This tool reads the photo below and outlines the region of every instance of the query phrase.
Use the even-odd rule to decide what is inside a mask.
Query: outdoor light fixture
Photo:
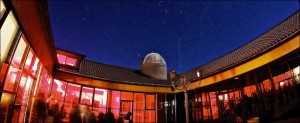
[[[198,79],[201,75],[201,70],[198,70],[197,73],[197,74]]]

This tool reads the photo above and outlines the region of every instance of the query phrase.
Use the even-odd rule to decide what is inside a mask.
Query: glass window
[[[144,93],[134,93],[134,110],[144,110],[145,108],[145,98]]]
[[[66,56],[61,54],[57,54],[58,62],[61,64],[65,64],[66,58]]]
[[[37,76],[39,69],[40,71],[41,63],[39,61],[39,60],[36,56],[32,50],[31,48],[28,55],[29,56],[27,56],[25,64],[24,69],[25,70],[32,75]]]
[[[0,20],[5,12],[6,8],[2,0],[0,0]]]
[[[155,95],[146,95],[146,109],[155,109]]]
[[[120,108],[120,91],[112,91],[112,99],[111,108],[121,109]]]
[[[284,74],[280,74],[279,76],[278,74],[278,81],[281,81],[285,79],[285,78]]]
[[[120,99],[125,100],[133,100],[133,93],[131,92],[122,92],[122,98]]]
[[[245,87],[244,88],[244,94],[248,96],[249,97],[251,97],[251,93],[250,88],[249,86]]]
[[[210,107],[210,103],[208,98],[208,94],[204,92],[202,94],[202,98],[203,112],[203,116],[204,120],[209,119],[211,112]]]
[[[146,110],[145,113],[145,122],[148,123],[154,123],[155,121],[155,110]]]
[[[15,68],[11,66],[10,65],[8,72],[6,76],[4,88],[4,90],[16,91],[17,85],[20,79],[21,75],[21,70]]]
[[[81,86],[76,84],[68,83],[66,97],[66,101],[64,102],[79,104],[78,102],[79,100],[80,88]]]
[[[16,100],[15,104],[21,104],[23,93],[25,85],[27,80],[27,76],[23,75],[22,75],[18,88]]]
[[[145,111],[143,110],[141,111],[133,111],[133,121],[137,123],[143,123],[144,121],[145,115]]]
[[[17,68],[21,65],[21,60],[23,59],[25,52],[25,48],[26,50],[27,45],[25,41],[23,35],[22,38],[20,40],[16,50],[14,54],[13,58],[11,62],[11,66],[13,66]]]
[[[58,61],[61,65],[62,64],[73,66],[76,66],[77,59],[72,58],[65,56],[67,55],[57,54]]]
[[[81,104],[89,105],[92,105],[93,94],[94,88],[84,87],[82,88],[81,97],[81,102],[80,100]]]
[[[66,64],[72,66],[76,66],[76,62],[77,60],[76,59],[67,57],[66,62]]]
[[[34,51],[30,50],[26,59],[25,65],[24,68],[25,70],[30,71],[30,69],[32,66],[33,61],[32,63],[33,57],[33,52]]]
[[[94,101],[94,105],[92,106],[97,107],[106,107],[107,101],[107,90],[103,89],[96,88],[95,90]]]
[[[42,73],[40,76],[39,88],[37,89],[39,89],[38,92],[41,92],[44,93],[47,97],[50,93],[50,87],[52,80],[51,76],[49,75],[48,74],[46,69],[44,67]]]
[[[67,83],[62,81],[58,80],[55,79],[52,86],[52,93],[51,93],[53,97],[54,100],[63,101],[64,101],[66,91]]]
[[[23,75],[19,85],[17,95],[14,109],[13,113],[13,117],[12,121],[15,122],[25,122],[25,115],[27,111],[27,105],[29,100],[29,96],[31,91],[31,86],[33,82],[33,79],[31,77]]]
[[[266,80],[264,80],[263,83],[263,87],[266,92],[270,90],[271,90],[270,80],[268,79]]]
[[[285,78],[287,79],[291,77],[291,72],[289,71],[288,70],[285,74]]]
[[[1,34],[0,39],[1,37],[0,44],[1,42],[0,46],[1,48],[0,47],[1,52],[0,63],[1,64],[4,62],[9,51],[14,38],[17,32],[18,28],[19,28],[17,23],[11,11],[10,13],[4,22],[1,29]],[[1,3],[1,7],[3,3],[3,1],[2,0]],[[1,9],[1,14],[2,12],[2,7]]]
[[[34,64],[31,70],[32,74],[36,76],[37,76],[40,70],[41,70],[42,64],[40,63],[38,58],[36,57],[34,61]]]

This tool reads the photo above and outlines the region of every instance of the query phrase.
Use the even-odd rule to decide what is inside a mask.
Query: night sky
[[[56,47],[81,54],[86,55],[86,59],[102,63],[130,68],[139,69],[141,61],[148,53],[155,52],[161,54],[167,62],[168,70],[173,69],[178,73],[182,73],[204,64],[226,54],[252,40],[273,27],[298,10],[299,10],[299,1],[293,1],[260,2],[250,1],[246,2],[230,1],[225,2],[219,1],[195,1],[191,2],[173,1],[104,1],[49,1],[49,9],[53,34]]]

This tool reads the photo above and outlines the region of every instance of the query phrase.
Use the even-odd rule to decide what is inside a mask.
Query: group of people
[[[34,116],[33,122],[38,123],[61,123],[62,119],[66,117],[66,112],[63,105],[60,108],[58,101],[56,100],[55,99],[53,104],[50,104],[50,100],[54,97],[50,96],[46,97],[44,93],[43,92],[39,92],[36,97],[34,108]],[[91,111],[87,105],[81,104],[83,105],[73,104],[72,109],[69,115],[69,122],[72,123],[98,123],[96,122],[103,123],[115,123],[116,121],[113,113],[109,112],[105,114],[101,112],[99,113],[98,118],[99,119],[97,122],[95,114]],[[120,119],[119,118],[118,123],[122,123],[124,119]]]
[[[239,123],[246,122],[247,119],[251,116],[253,112],[252,113],[253,100],[249,97],[247,95],[243,95],[242,98],[243,99],[238,99],[237,102],[236,106],[234,108],[234,112],[236,116],[236,122]]]
[[[51,99],[54,98],[51,96],[45,97],[45,95],[43,92],[39,92],[37,95],[35,105],[34,104],[35,113],[34,122],[39,123],[57,123],[61,122],[61,119],[64,118],[66,113],[62,106],[61,108],[60,108],[57,100],[55,100],[53,105],[50,106],[49,104]]]

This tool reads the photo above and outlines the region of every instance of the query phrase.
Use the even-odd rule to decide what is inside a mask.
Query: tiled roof
[[[240,47],[227,54],[204,65],[196,68],[190,71],[183,73],[188,81],[192,80],[197,79],[197,71],[201,69],[202,77],[206,77],[238,65],[246,61],[256,57],[267,51],[272,49],[278,46],[287,40],[286,39],[297,34],[299,34],[300,30],[299,19],[300,11],[298,11],[282,22],[265,33],[256,38],[243,46]],[[171,86],[170,81],[166,80],[161,80],[150,77],[143,74],[138,70],[127,68],[109,65],[95,62],[86,60],[82,60],[79,71],[69,70],[70,69],[60,67],[59,70],[79,75],[93,78],[101,80],[124,83],[145,85],[164,86]]]
[[[300,21],[299,19],[300,11],[298,11],[292,15],[288,18],[279,24],[263,34],[246,44],[227,54],[208,63],[202,66],[196,68],[192,70],[185,73],[183,74],[185,75],[187,80],[193,80],[197,78],[196,73],[197,71],[201,70],[202,72],[202,77],[206,77],[237,65],[248,60],[252,58],[254,58],[260,55],[266,51],[270,50],[284,42],[287,41],[286,39],[297,34],[299,34],[300,27],[299,23]]]
[[[142,74],[140,70],[138,70],[127,68],[109,65],[95,62],[86,60],[83,60],[81,63],[78,73],[79,74],[85,76],[94,78],[102,80],[106,80],[108,81],[125,83],[134,84],[148,85],[163,86],[170,86],[170,82],[167,80],[161,80],[150,77],[143,74]]]

